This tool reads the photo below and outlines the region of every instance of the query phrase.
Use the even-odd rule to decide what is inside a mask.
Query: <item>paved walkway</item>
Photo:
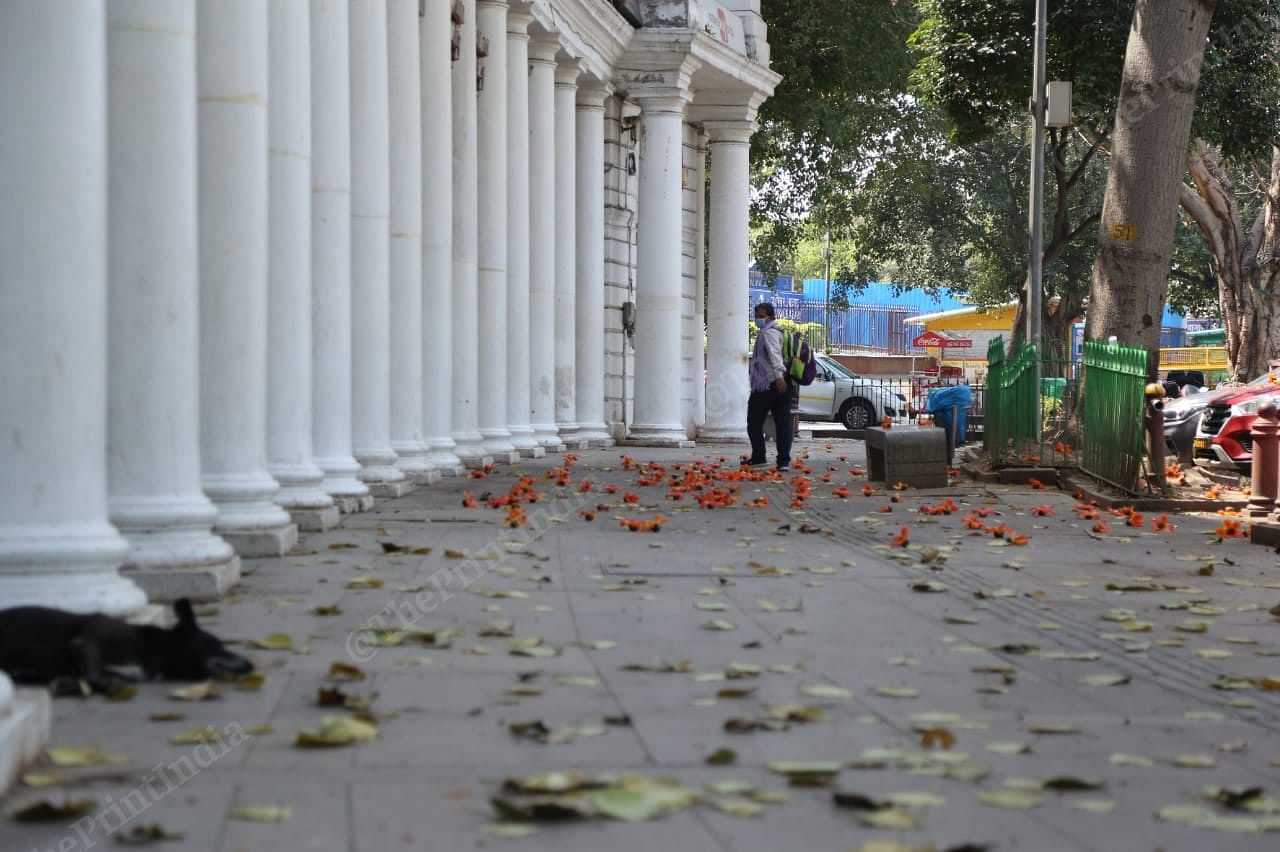
[[[100,747],[119,756],[118,764],[35,770],[51,787],[20,787],[5,806],[93,798],[103,809],[76,824],[0,822],[0,849],[88,849],[124,820],[185,835],[155,848],[179,850],[512,850],[817,852],[821,850],[1274,850],[1280,794],[1280,691],[1280,622],[1267,611],[1280,602],[1280,577],[1274,553],[1207,535],[1219,518],[1177,518],[1175,532],[1137,531],[1108,516],[1113,535],[1091,535],[1068,494],[961,482],[945,491],[862,496],[861,443],[809,444],[811,493],[803,510],[791,510],[794,480],[708,483],[740,490],[732,507],[698,508],[689,492],[671,501],[655,470],[622,469],[619,450],[589,452],[555,485],[556,457],[522,464],[544,499],[525,506],[527,525],[513,530],[482,498],[510,492],[518,471],[500,468],[485,479],[445,481],[306,539],[296,556],[250,563],[245,582],[203,620],[210,630],[243,643],[293,644],[294,650],[250,649],[266,678],[258,690],[226,688],[212,701],[168,699],[171,686],[145,683],[129,701],[57,700],[53,743]],[[640,816],[664,802],[673,812],[636,823],[596,816],[526,826],[497,825],[491,797],[530,811],[532,798],[502,791],[503,782],[554,770],[677,778],[678,789],[628,780],[629,792],[583,793],[542,806],[543,813],[583,810]],[[345,710],[316,707],[317,691],[337,686],[376,720],[377,738],[348,748],[300,749],[295,734]],[[684,463],[737,457],[736,447],[630,452],[638,465],[660,461],[669,477]],[[173,744],[170,738],[207,725],[223,735],[211,745]],[[1022,547],[966,527],[965,518],[1030,537]],[[326,677],[335,662],[358,666],[366,680],[338,683]],[[665,516],[660,533],[628,532],[616,518],[644,520]],[[801,763],[799,781],[830,786],[791,785],[778,763]],[[958,507],[952,514],[924,515],[948,496]],[[543,776],[532,781],[572,786],[575,775]],[[1220,806],[1205,797],[1211,785],[1229,788]],[[473,491],[482,508],[464,508],[464,490]],[[910,546],[890,546],[905,524]]]

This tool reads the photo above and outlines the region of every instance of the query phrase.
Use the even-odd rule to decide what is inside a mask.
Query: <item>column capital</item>
[[[712,120],[701,123],[708,136],[710,145],[714,146],[724,144],[749,144],[758,127],[755,121],[735,121]]]
[[[675,90],[663,90],[651,92],[632,92],[629,97],[640,105],[643,116],[666,114],[675,114],[683,118],[686,114],[688,105],[692,99],[692,93]]]
[[[585,75],[579,78],[577,104],[579,109],[587,109],[604,110],[604,101],[613,94],[613,86],[609,82]]]
[[[477,0],[477,8],[486,6],[491,7],[495,7],[508,8],[510,4],[509,4],[508,0]]]
[[[656,98],[681,97],[686,103],[692,100],[692,76],[702,63],[697,59],[686,55],[673,59],[666,57],[656,57],[661,60],[645,67],[620,69],[616,76],[618,90],[626,93],[629,98],[638,101]]]
[[[582,73],[579,61],[575,58],[568,57],[557,61],[555,77],[555,84],[557,88],[576,88],[580,74]]]
[[[543,35],[531,34],[531,38],[529,50],[529,62],[544,65],[555,65],[556,57],[560,47],[558,41],[553,37]]]
[[[528,29],[534,18],[527,8],[513,3],[508,10],[507,23],[507,35],[509,40],[530,40]]]

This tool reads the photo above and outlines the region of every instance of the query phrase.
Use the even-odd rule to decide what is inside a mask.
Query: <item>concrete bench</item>
[[[865,441],[869,479],[891,485],[900,482],[919,488],[931,488],[946,487],[948,483],[947,470],[949,460],[946,430],[935,428],[902,428],[888,429],[873,427],[865,430]]]

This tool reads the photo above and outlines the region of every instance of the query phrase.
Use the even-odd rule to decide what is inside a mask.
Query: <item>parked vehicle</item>
[[[799,410],[801,420],[819,420],[840,422],[849,430],[860,430],[880,423],[884,417],[898,418],[907,416],[907,398],[884,381],[861,377],[830,357],[819,354],[816,358],[818,368],[816,378],[812,384],[800,388]]]
[[[1248,474],[1252,469],[1252,442],[1250,431],[1260,405],[1267,400],[1280,402],[1280,385],[1271,372],[1246,386],[1218,393],[1203,414],[1194,441],[1194,459],[1196,464],[1212,468],[1231,469]]]
[[[1168,457],[1177,459],[1181,464],[1191,464],[1194,458],[1194,442],[1202,418],[1212,401],[1219,396],[1222,392],[1201,392],[1167,401],[1163,411],[1164,433]],[[1233,390],[1228,393],[1238,392]]]

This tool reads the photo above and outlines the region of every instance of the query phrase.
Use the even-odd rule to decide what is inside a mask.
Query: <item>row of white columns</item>
[[[528,5],[476,0],[464,4],[460,59],[452,61],[450,0],[383,0],[54,0],[5,5],[0,22],[0,195],[7,211],[0,232],[0,359],[5,405],[0,407],[0,600],[125,614],[146,603],[142,590],[115,570],[121,564],[153,594],[215,597],[238,577],[238,557],[284,553],[302,528],[321,529],[385,496],[469,465],[610,441],[604,418],[604,103],[610,92],[540,29],[531,40]],[[633,440],[657,444],[686,442],[680,407],[682,137],[689,89],[633,94],[643,109],[639,210],[637,372]],[[746,304],[746,143],[750,130],[713,129],[711,380],[729,402],[707,406],[707,431],[725,437],[740,436],[746,389],[739,307]],[[488,55],[477,66],[477,34],[487,37]]]

